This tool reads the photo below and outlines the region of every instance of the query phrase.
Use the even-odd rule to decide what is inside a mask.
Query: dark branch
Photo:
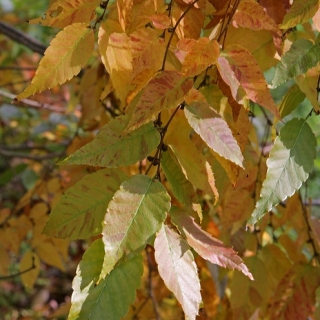
[[[32,263],[31,267],[30,267],[27,269],[11,275],[7,276],[0,276],[0,281],[8,280],[14,278],[30,271],[36,268],[35,261],[34,257],[32,257]]]
[[[42,55],[44,55],[45,49],[46,51],[46,46],[37,40],[31,37],[25,33],[1,21],[0,22],[0,32],[10,38],[14,41],[23,45],[27,47],[33,51],[38,53]]]

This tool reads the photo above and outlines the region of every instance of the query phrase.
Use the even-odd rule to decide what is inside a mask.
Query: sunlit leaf
[[[197,75],[216,62],[220,52],[219,46],[218,42],[214,40],[210,41],[209,38],[203,37],[197,40],[190,48],[190,49],[187,53],[183,62],[182,69],[182,73],[186,76],[192,77]]]
[[[269,30],[274,32],[279,33],[280,31],[277,25],[273,19],[265,12],[263,7],[258,3],[254,1],[250,0],[244,0],[240,2],[240,3],[233,17],[234,22],[239,26],[247,28],[254,30]]]
[[[281,29],[286,29],[294,27],[299,24],[302,24],[307,21],[314,16],[318,9],[318,0],[295,0],[292,5],[292,6],[285,16],[281,25]]]
[[[169,16],[165,14],[155,14],[151,16],[150,17],[150,18],[154,26],[159,29],[165,29],[169,28],[171,24],[171,20]]]
[[[49,219],[43,231],[46,235],[70,239],[87,238],[101,233],[102,227],[102,223],[108,204],[111,200],[114,194],[118,189],[121,183],[127,178],[125,174],[119,170],[104,169],[86,176],[69,189],[66,192],[61,198],[50,214]],[[99,180],[99,185],[96,184]]]
[[[119,190],[115,194],[112,200],[109,204],[104,220],[104,224],[102,233],[105,250],[105,258],[101,276],[103,277],[110,272],[118,260],[124,255],[134,251],[146,245],[147,240],[159,230],[170,208],[170,197],[161,183],[145,175],[135,175],[128,180],[122,183]]]
[[[31,83],[22,93],[17,96],[18,101],[19,100],[26,98],[33,94],[46,90],[63,83],[79,73],[81,69],[87,62],[94,48],[94,35],[93,30],[84,23],[75,23],[65,28],[57,34],[46,51],[44,56],[40,62],[35,75]]]
[[[122,132],[127,126],[129,119],[129,115],[122,115],[111,121],[103,127],[94,140],[78,150],[60,163],[61,164],[85,164],[93,166],[110,167],[117,167],[124,166],[135,163],[140,160],[144,159],[152,150],[156,148],[160,141],[160,135],[158,131],[151,122],[124,136],[121,136]]]
[[[200,228],[200,226],[195,223],[194,218],[190,216],[184,212],[180,210],[171,210],[170,215],[172,217],[173,221],[178,228],[186,239],[189,245],[201,256],[205,259],[213,263],[225,268],[229,268],[238,270],[248,277],[253,281],[253,277],[252,275],[242,260],[233,249],[227,247],[219,240],[213,237],[208,233]]]
[[[118,264],[111,272],[111,273],[101,280],[97,286],[93,287],[92,285],[87,287],[82,291],[79,290],[81,279],[81,274],[77,275],[74,282],[74,292],[71,299],[72,304],[71,311],[67,320],[84,319],[102,319],[106,317],[111,320],[117,320],[123,318],[128,311],[130,305],[134,302],[136,291],[139,287],[141,282],[141,277],[143,272],[142,255],[137,255],[131,259]]]
[[[100,5],[100,0],[65,0],[63,1],[59,0],[52,3],[52,4],[43,17],[35,19],[30,20],[29,23],[37,24],[41,24],[45,26],[50,26],[58,28],[63,28],[74,23],[89,23],[95,16],[95,9]]]
[[[249,225],[254,224],[276,205],[280,202],[293,195],[295,191],[301,187],[302,183],[306,181],[310,173],[313,169],[317,143],[314,134],[305,120],[295,118],[288,122],[282,129],[279,136],[276,139],[267,161],[268,170],[266,178],[263,183],[260,197],[253,212],[251,217],[248,222]]]
[[[299,39],[292,44],[290,48],[283,56],[280,62],[277,66],[275,72],[274,78],[272,83],[272,87],[274,88],[294,77],[307,72],[307,70],[317,65],[320,59],[320,42],[314,44],[310,41],[306,39]]]
[[[23,256],[20,262],[19,267],[19,272],[23,272],[20,276],[22,283],[26,289],[32,289],[39,275],[40,271],[40,262],[39,258],[37,254],[31,251],[27,251]],[[34,266],[33,270],[31,268]]]
[[[125,134],[152,120],[163,110],[176,107],[183,102],[185,96],[192,87],[193,85],[193,80],[184,78],[178,71],[163,71],[158,74],[143,88],[141,93],[137,99],[133,99],[127,108],[132,111],[132,116],[124,133]]]
[[[220,117],[207,103],[199,101],[194,101],[184,109],[186,117],[191,126],[201,137],[207,144],[208,146],[221,156],[233,162],[243,168],[243,157],[240,149],[232,133],[225,120]]]
[[[223,55],[228,61],[234,73],[234,75],[246,93],[249,99],[257,103],[266,108],[274,115],[279,118],[279,113],[272,97],[269,90],[265,79],[256,61],[250,53],[244,48],[237,45],[230,45],[225,49],[225,53]],[[222,78],[224,78],[224,72],[222,67],[218,70],[221,74]]]
[[[155,240],[155,258],[158,264],[159,273],[166,285],[175,295],[178,300],[181,304],[186,316],[190,319],[195,319],[198,312],[201,300],[200,289],[200,284],[197,272],[197,268],[191,251],[185,240],[183,239],[175,232],[167,226],[163,225]]]

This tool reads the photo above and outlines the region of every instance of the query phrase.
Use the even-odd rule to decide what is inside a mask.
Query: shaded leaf
[[[320,283],[319,268],[308,265],[297,265],[292,268],[280,282],[271,301],[270,312],[270,319],[280,319],[278,320],[287,319],[307,319],[314,309],[315,297],[315,292]]]
[[[231,131],[224,119],[221,118],[207,103],[199,101],[194,101],[184,109],[186,117],[191,126],[201,137],[205,141],[209,147],[221,156],[243,168],[243,156],[237,142],[233,136]]]
[[[201,301],[200,288],[200,284],[197,272],[197,268],[191,251],[185,240],[167,226],[163,225],[155,240],[155,256],[158,266],[159,273],[169,290],[171,290],[181,304],[186,316],[189,319],[196,319]]]
[[[283,97],[279,105],[279,110],[281,117],[282,118],[283,118],[288,115],[294,110],[298,107],[299,104],[303,102],[305,98],[305,94],[302,92],[297,84],[294,84],[286,93]]]
[[[111,121],[105,125],[94,139],[94,140],[89,143],[72,154],[59,164],[85,164],[93,166],[112,167],[117,167],[124,166],[135,163],[140,160],[144,159],[152,150],[156,148],[160,141],[160,135],[158,131],[154,126],[153,123],[149,123],[124,136],[121,136],[122,132],[127,126],[129,119],[129,115],[122,115]]]
[[[179,230],[186,239],[189,245],[201,256],[212,263],[216,264],[222,267],[227,268],[235,269],[241,272],[252,280],[254,279],[252,275],[242,260],[233,249],[227,247],[219,240],[213,237],[208,233],[200,228],[200,226],[195,223],[194,218],[185,213],[180,210],[170,210],[170,216],[172,217],[173,221]]]
[[[162,110],[176,107],[183,102],[185,96],[192,87],[193,85],[193,80],[184,78],[178,71],[163,71],[156,75],[142,90],[140,95],[129,104],[128,109],[132,112],[132,116],[124,133],[125,134],[154,119]]]
[[[80,274],[77,275],[73,283],[74,291],[71,299],[72,305],[68,320],[83,319],[103,319],[107,316],[109,320],[118,320],[125,316],[128,311],[130,305],[134,302],[136,291],[140,286],[143,269],[142,258],[140,254],[131,259],[118,264],[111,272],[108,276],[100,281],[98,285],[94,287],[93,285],[86,287],[83,291],[79,290],[81,281],[82,279]]]
[[[191,209],[198,212],[200,219],[202,218],[202,211],[196,193],[192,184],[188,181],[183,173],[178,161],[172,151],[169,148],[168,152],[162,153],[161,162],[161,167],[163,170],[166,177],[172,188],[172,192],[182,204]]]
[[[43,231],[47,235],[62,238],[76,239],[81,238],[87,238],[101,233],[102,227],[102,223],[108,204],[111,200],[114,194],[118,189],[120,185],[127,177],[122,171],[118,170],[103,169],[95,173],[86,176],[69,189],[65,193],[53,209],[49,217],[49,219]],[[99,185],[96,184],[99,180]]]
[[[65,1],[58,0],[53,3],[47,11],[44,16],[39,18],[30,20],[29,23],[36,24],[41,24],[44,26],[50,26],[58,28],[63,28],[74,23],[84,23],[88,24],[95,16],[95,9],[100,5],[100,0],[63,0]]]
[[[307,70],[317,65],[320,59],[320,43],[313,44],[312,42],[306,39],[299,39],[293,43],[290,48],[283,56],[279,64],[277,65],[272,83],[272,87],[274,88],[294,77],[307,72]]]
[[[203,71],[207,68],[215,63],[219,55],[220,51],[218,42],[215,40],[210,41],[209,38],[203,37],[197,40],[190,48],[187,53],[183,62],[182,69],[182,74],[189,77],[193,77],[197,75]]]
[[[308,21],[308,20],[314,16],[318,9],[318,4],[319,6],[318,0],[295,0],[292,5],[289,11],[285,16],[281,25],[281,29],[286,29],[294,27],[299,24],[302,24]]]
[[[75,23],[65,28],[57,34],[57,36],[52,40],[50,45],[45,52],[44,56],[41,60],[35,75],[30,85],[21,93],[16,97],[19,100],[26,98],[33,94],[49,89],[57,85],[62,84],[79,73],[81,69],[87,62],[94,48],[94,35],[93,30],[84,23]]]
[[[249,99],[257,103],[266,108],[274,115],[279,118],[279,113],[272,97],[269,90],[265,79],[256,61],[250,53],[246,49],[241,47],[238,45],[230,45],[225,49],[225,53],[223,55],[229,62],[235,76],[245,91]],[[224,73],[223,68],[219,68],[219,71],[223,79],[224,77]]]
[[[282,34],[281,33],[277,25],[273,19],[265,12],[263,7],[258,3],[254,1],[250,0],[244,0],[240,2],[240,3],[233,17],[234,22],[239,26],[247,28],[254,30],[267,30],[271,31]]]
[[[276,205],[280,202],[293,195],[295,191],[299,189],[304,181],[305,182],[313,168],[317,142],[313,133],[305,120],[295,118],[290,121],[281,129],[280,134],[276,139],[267,162],[268,169],[266,178],[263,183],[260,197],[253,212],[251,217],[248,222],[249,225],[254,224]]]
[[[20,262],[19,267],[19,272],[23,272],[20,276],[23,286],[27,289],[32,289],[39,275],[40,271],[40,261],[38,255],[31,251],[27,251],[23,256]],[[29,270],[33,265],[36,268]],[[30,271],[25,272],[26,270]]]
[[[170,197],[167,193],[165,188],[159,181],[155,181],[146,175],[135,175],[128,180],[122,183],[119,190],[115,194],[112,200],[109,204],[104,220],[104,225],[102,233],[105,250],[105,258],[101,276],[103,277],[110,272],[118,260],[124,255],[135,251],[146,244],[147,240],[159,230],[170,208]]]

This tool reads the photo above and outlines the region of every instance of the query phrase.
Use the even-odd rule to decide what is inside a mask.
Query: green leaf
[[[268,169],[266,178],[263,183],[260,197],[253,212],[251,217],[248,222],[249,225],[253,225],[275,206],[288,197],[292,196],[301,186],[307,179],[314,166],[314,159],[316,156],[316,149],[317,141],[311,129],[305,120],[295,118],[288,122],[282,129],[279,136],[276,139],[267,162]]]
[[[279,105],[279,110],[281,117],[282,118],[283,118],[288,115],[294,110],[298,107],[299,104],[303,102],[306,96],[305,95],[300,89],[298,85],[294,84],[286,93],[282,99]]]
[[[158,231],[166,217],[167,213],[170,209],[170,197],[167,193],[165,188],[159,181],[155,181],[146,175],[135,175],[128,180],[122,183],[119,190],[115,194],[112,201],[110,201],[104,221],[104,225],[102,234],[106,253],[103,267],[101,277],[103,277],[110,272],[116,263],[122,256],[135,251],[141,248],[146,244],[148,239]]]
[[[178,234],[165,225],[163,225],[155,240],[155,258],[158,265],[159,273],[169,290],[171,290],[181,304],[186,316],[189,319],[196,319],[201,301],[200,286],[200,282],[198,277],[197,268],[191,251],[186,241]]]
[[[201,101],[194,101],[184,109],[186,117],[191,127],[195,130],[211,149],[226,159],[231,161],[243,168],[242,161],[243,163],[243,156],[237,142],[233,136],[232,133],[225,120],[206,103]]]
[[[307,70],[317,65],[320,60],[320,43],[313,44],[312,42],[306,39],[299,39],[292,44],[290,48],[283,56],[280,62],[277,66],[275,72],[274,78],[272,83],[272,87],[275,88],[286,81],[299,75],[307,72]]]
[[[242,260],[233,249],[227,247],[219,240],[213,237],[208,233],[201,229],[199,225],[195,223],[194,218],[180,210],[171,210],[170,215],[174,223],[178,228],[181,233],[186,239],[188,243],[200,256],[209,261],[222,267],[227,268],[235,269],[240,271],[252,280],[254,280],[252,275]]]
[[[86,176],[69,189],[66,192],[60,199],[50,214],[49,219],[43,231],[46,235],[61,238],[67,238],[71,240],[80,238],[84,239],[101,233],[102,227],[102,222],[108,205],[114,194],[118,189],[120,185],[127,177],[122,171],[114,169],[104,169]]]
[[[52,40],[50,45],[45,52],[44,56],[41,60],[35,75],[31,83],[22,93],[18,95],[16,99],[20,100],[28,97],[33,94],[46,90],[63,83],[71,79],[80,72],[81,68],[84,67],[91,55],[94,48],[94,31],[85,23],[75,23],[68,26],[58,33],[56,37]]]
[[[292,5],[292,6],[285,16],[281,25],[281,29],[286,29],[294,27],[298,24],[302,24],[306,22],[314,16],[318,9],[319,4],[319,0],[295,0]]]
[[[145,158],[152,150],[156,148],[160,141],[160,135],[158,131],[154,126],[153,123],[149,123],[124,136],[121,136],[129,121],[129,115],[121,115],[104,126],[93,141],[78,150],[59,164],[84,164],[93,166],[114,167],[126,166],[137,162]]]
[[[161,166],[167,179],[170,184],[172,188],[173,193],[179,201],[187,207],[194,210],[198,212],[201,219],[202,213],[200,204],[198,202],[197,196],[195,190],[193,186],[186,178],[182,171],[181,167],[178,163],[178,161],[174,154],[169,147],[169,151],[162,153]]]
[[[103,246],[102,239],[97,239],[99,240],[94,241],[84,254],[81,261],[78,266],[76,275],[73,281],[72,287],[74,291],[72,295],[71,302],[72,302],[71,307],[69,314],[69,319],[79,319],[79,314],[81,310],[83,303],[87,297],[89,293],[93,288],[99,278],[104,256],[104,250]]]
[[[68,320],[83,319],[99,319],[118,320],[125,316],[128,311],[130,305],[134,302],[136,291],[140,285],[143,272],[143,260],[141,255],[137,255],[131,259],[118,264],[105,279],[101,280],[97,286],[89,290],[85,296],[83,291],[80,293],[75,291],[72,296],[72,304],[76,303],[79,307],[78,309],[72,308],[69,315]]]

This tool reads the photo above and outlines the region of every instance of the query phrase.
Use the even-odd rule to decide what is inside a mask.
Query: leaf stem
[[[170,45],[176,30],[178,26],[181,21],[192,7],[195,6],[193,5],[199,1],[200,0],[194,0],[189,6],[183,13],[176,22],[175,26],[171,29],[171,33],[170,37],[166,46],[165,52],[161,69],[159,70],[162,71],[165,69],[165,65],[168,52]]]
[[[14,278],[30,271],[36,268],[34,255],[32,258],[32,265],[28,268],[27,269],[11,275],[7,276],[0,276],[0,281],[8,280]]]

